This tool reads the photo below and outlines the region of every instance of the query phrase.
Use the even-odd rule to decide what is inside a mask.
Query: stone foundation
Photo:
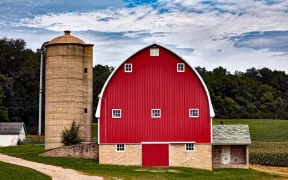
[[[81,158],[94,159],[98,160],[99,158],[99,145],[96,143],[90,143],[88,144],[80,144],[68,146],[65,146],[47,151],[41,154],[40,156],[59,157],[68,157]]]
[[[186,152],[185,149],[185,144],[170,144],[169,149],[170,162],[170,166],[174,166],[187,167],[203,169],[212,170],[212,145],[210,144],[195,144],[195,151],[191,152]]]
[[[99,148],[99,164],[107,164],[126,165],[134,165],[141,166],[141,145],[137,144],[138,145],[133,145],[125,144],[125,151],[123,152],[117,152],[116,149],[116,144],[110,145],[101,145],[100,143]]]

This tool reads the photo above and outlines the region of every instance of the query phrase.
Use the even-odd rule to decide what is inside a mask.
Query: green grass
[[[93,123],[92,128],[92,133],[93,141],[98,141],[97,136],[98,138],[98,124],[97,123]]]
[[[0,179],[11,180],[51,180],[51,177],[47,176],[32,169],[24,167],[6,163],[0,161]]]
[[[185,180],[192,179],[211,179],[215,180],[220,179],[243,179],[247,180],[251,179],[267,179],[276,178],[279,176],[270,175],[249,169],[250,170],[240,169],[218,169],[213,171],[209,171],[189,168],[178,168],[174,167],[166,168],[147,168],[136,166],[128,166],[106,165],[99,165],[95,160],[72,158],[65,158],[41,157],[37,156],[43,152],[44,152],[44,145],[22,145],[24,146],[12,147],[4,147],[0,148],[0,153],[2,153],[17,157],[37,162],[59,166],[66,168],[70,168],[87,173],[91,175],[95,175],[104,177],[106,179],[113,179],[116,177],[123,179],[147,179],[151,180],[168,179],[166,180],[175,179]]]
[[[265,142],[288,142],[288,120],[282,120],[262,119],[223,119],[225,125],[226,124],[248,124],[249,126],[250,133],[252,142],[256,141]],[[215,119],[214,121],[213,119],[213,124],[220,124],[220,120],[219,119]]]

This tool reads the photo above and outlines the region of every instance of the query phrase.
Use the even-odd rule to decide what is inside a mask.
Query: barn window
[[[112,118],[121,118],[121,109],[112,109]]]
[[[185,151],[187,152],[191,152],[195,151],[195,144],[193,143],[188,143],[190,144],[185,144]]]
[[[185,70],[185,64],[183,63],[177,63],[177,72],[184,72]]]
[[[125,64],[125,72],[132,72],[132,64]]]
[[[152,118],[160,118],[161,116],[161,109],[152,109],[151,114]]]
[[[159,48],[151,48],[150,51],[150,56],[159,56]]]
[[[199,117],[199,109],[189,109],[189,117]]]
[[[125,145],[123,144],[117,144],[116,147],[116,151],[119,152],[125,152]]]

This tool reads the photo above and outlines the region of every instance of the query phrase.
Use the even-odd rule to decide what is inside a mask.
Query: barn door
[[[221,157],[222,155],[222,164],[230,164],[231,160],[231,146],[222,146]]]
[[[169,166],[169,144],[142,144],[142,166]]]

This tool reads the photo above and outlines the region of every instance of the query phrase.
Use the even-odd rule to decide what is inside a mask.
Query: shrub
[[[25,139],[22,141],[19,139],[18,140],[17,145],[21,145],[34,144],[44,144],[45,142],[45,137],[43,136],[31,135],[27,135]]]
[[[287,167],[288,165],[288,153],[250,153],[250,163],[252,164],[256,164],[268,166],[272,166]]]
[[[70,129],[66,129],[61,133],[62,137],[62,142],[65,146],[70,145],[72,145],[77,144],[81,142],[81,138],[80,140],[78,132],[79,128],[79,124],[75,124],[77,123],[74,121],[73,122]]]

